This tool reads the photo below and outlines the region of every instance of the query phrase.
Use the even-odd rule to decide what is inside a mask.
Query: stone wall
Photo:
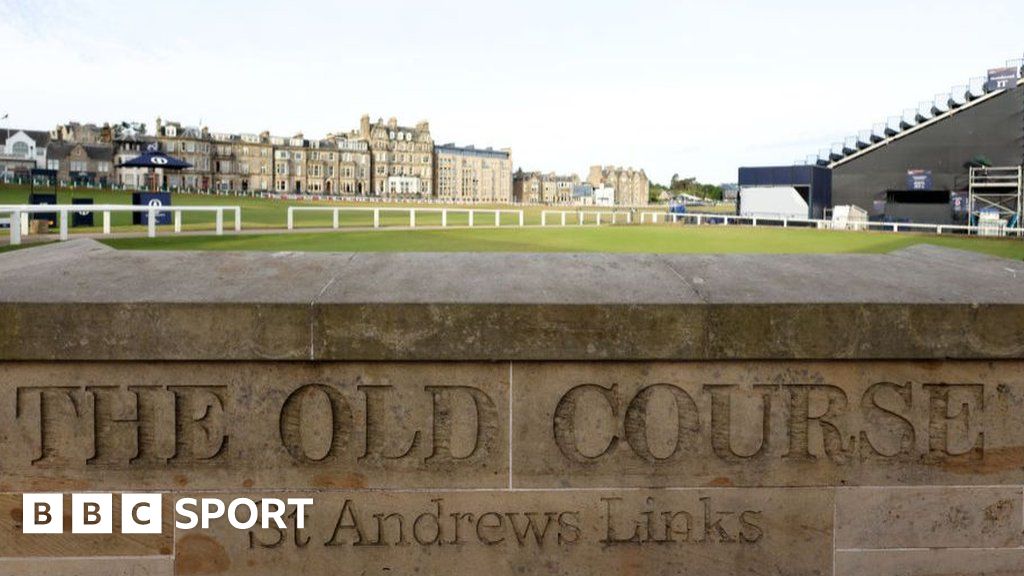
[[[0,533],[0,574],[172,574],[423,574],[888,575],[1019,574],[1024,564],[1024,263],[921,247],[889,255],[776,257],[364,254],[213,254],[116,252],[80,241],[0,255]],[[22,492],[157,491],[165,494],[164,531],[154,535],[22,535]],[[208,529],[176,530],[171,526],[173,501],[185,497],[230,498],[312,497],[300,530],[293,512],[281,528],[239,530],[218,519]]]

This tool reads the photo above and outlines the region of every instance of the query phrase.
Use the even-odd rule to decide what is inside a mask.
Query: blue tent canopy
[[[175,170],[179,170],[192,167],[192,165],[180,159],[172,157],[160,151],[147,151],[137,157],[120,164],[119,167],[140,168],[157,168]]]

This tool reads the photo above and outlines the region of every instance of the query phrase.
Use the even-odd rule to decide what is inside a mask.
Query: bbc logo
[[[73,493],[71,497],[71,534],[111,534],[113,530],[113,495],[109,493]],[[57,493],[25,493],[22,502],[22,532],[26,534],[64,534],[64,495]],[[162,495],[125,493],[120,496],[120,532],[127,534],[160,534],[162,530]]]

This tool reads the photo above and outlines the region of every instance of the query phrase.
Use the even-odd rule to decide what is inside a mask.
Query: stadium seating
[[[920,102],[916,108],[907,108],[899,115],[891,116],[884,122],[876,123],[870,130],[861,130],[854,136],[847,137],[841,142],[834,143],[830,148],[823,149],[816,155],[810,155],[798,163],[805,165],[832,166],[854,155],[884,144],[905,132],[942,119],[953,114],[959,109],[1003,90],[994,89],[983,76],[971,79],[967,84],[955,86],[949,92],[936,95],[933,100]],[[1024,72],[1024,59],[1007,60],[1007,67],[1015,67]],[[1018,84],[1024,82],[1018,77]]]

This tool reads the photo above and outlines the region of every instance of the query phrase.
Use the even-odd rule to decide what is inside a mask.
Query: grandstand
[[[1021,222],[1022,181],[1019,176],[1024,160],[1024,72],[1024,59],[1016,59],[979,77],[911,107],[806,158],[795,165],[828,171],[827,189],[820,192],[820,197],[829,199],[830,205],[855,205],[867,211],[873,220],[908,221],[940,224],[955,223],[976,223],[982,211],[997,212],[1005,224],[1011,227]],[[740,188],[769,185],[807,185],[803,182],[763,181],[767,171],[762,169],[740,168]],[[1000,174],[998,187],[994,183],[993,174]],[[786,167],[773,167],[775,176]]]

